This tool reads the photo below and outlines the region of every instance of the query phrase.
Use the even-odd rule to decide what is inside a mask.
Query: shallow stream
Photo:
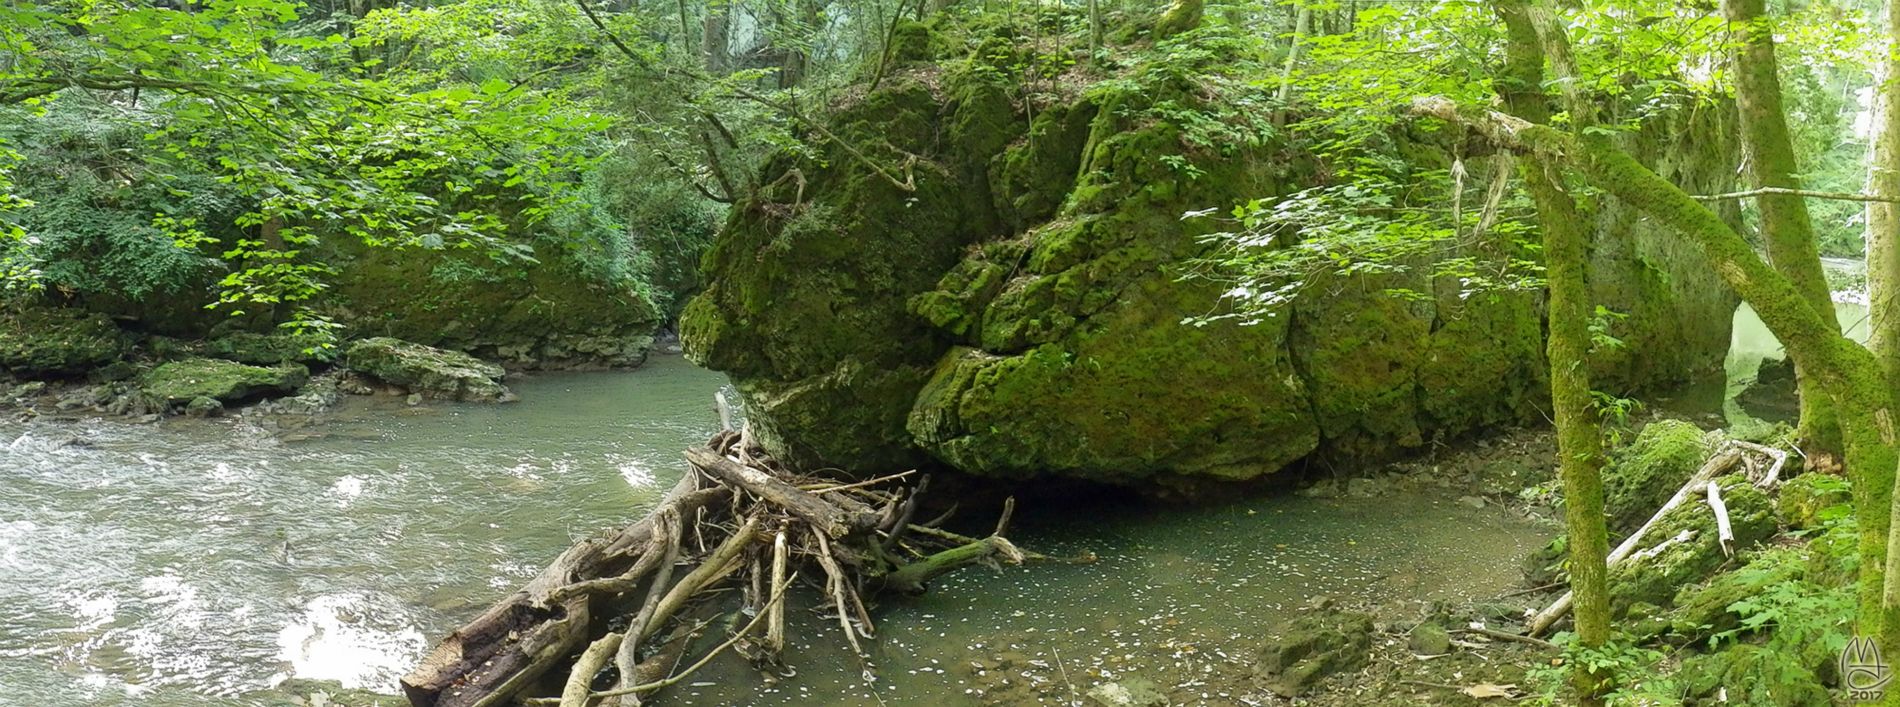
[[[512,382],[523,401],[505,406],[430,405],[418,408],[354,398],[322,425],[285,434],[238,418],[141,424],[98,418],[0,423],[0,683],[8,699],[35,705],[249,705],[254,692],[294,675],[386,691],[432,641],[523,581],[575,539],[642,513],[679,475],[678,450],[698,442],[717,423],[709,401],[724,380],[672,356],[634,372],[545,374]],[[1033,702],[1131,675],[1207,693],[1212,702],[1243,702],[1243,689],[1199,681],[1220,663],[1243,664],[1269,624],[1315,596],[1412,600],[1495,596],[1517,578],[1517,559],[1548,532],[1500,509],[1463,506],[1450,493],[1356,500],[1277,498],[1191,508],[1023,509],[1013,536],[1022,545],[1053,554],[1091,550],[1099,564],[966,571],[880,614],[876,683],[867,685],[830,625],[807,617],[789,657],[799,675],[769,688],[737,661],[712,664],[669,697],[684,704],[961,704]]]

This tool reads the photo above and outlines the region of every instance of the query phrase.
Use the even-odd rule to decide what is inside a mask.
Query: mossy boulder
[[[220,359],[194,358],[164,363],[144,375],[139,382],[140,389],[148,396],[167,405],[175,406],[188,404],[200,398],[223,402],[241,402],[259,398],[293,393],[308,380],[309,371],[297,363],[273,367],[253,366]]]
[[[1374,624],[1371,616],[1359,613],[1323,610],[1293,620],[1277,628],[1262,645],[1255,666],[1255,677],[1264,686],[1279,696],[1291,698],[1303,694],[1328,675],[1358,670],[1368,663]]]
[[[1850,513],[1851,492],[1845,478],[1819,473],[1806,473],[1788,480],[1779,487],[1777,498],[1777,508],[1780,519],[1788,527],[1795,530],[1818,528],[1831,517],[1844,517]]]
[[[1663,516],[1645,537],[1638,553],[1610,569],[1609,578],[1612,614],[1621,616],[1635,603],[1644,602],[1667,608],[1681,588],[1701,581],[1731,560],[1720,546],[1716,518],[1709,506],[1697,497],[1679,505]],[[1737,474],[1716,478],[1730,518],[1736,551],[1744,551],[1773,536],[1777,530],[1773,502],[1765,493],[1751,485],[1744,476]]]
[[[1288,194],[1325,181],[1318,160],[1278,133],[1247,144],[1209,145],[1183,113],[1219,112],[1202,88],[1177,79],[1184,66],[1149,67],[1065,94],[1029,114],[997,79],[1022,42],[1000,34],[932,46],[976,46],[970,54],[916,64],[832,108],[822,155],[776,155],[762,169],[760,187],[736,206],[705,260],[709,288],[686,306],[679,326],[686,351],[697,363],[727,373],[744,395],[761,444],[794,464],[872,473],[932,464],[1005,479],[1057,476],[1152,488],[1194,488],[1264,477],[1312,455],[1363,461],[1499,425],[1536,421],[1548,404],[1540,292],[1477,290],[1421,261],[1399,273],[1318,276],[1292,285],[1303,294],[1255,321],[1215,317],[1230,286],[1200,276],[1216,246],[1209,238],[1232,224],[1183,214],[1231,212],[1233,205]],[[1641,231],[1624,229],[1605,268],[1647,273],[1639,294],[1666,297],[1629,315],[1684,326],[1676,304],[1700,296],[1733,309],[1733,296],[1677,289],[1707,267],[1699,256],[1655,250]],[[1676,360],[1713,365],[1727,348],[1727,317],[1696,320],[1722,337],[1630,337],[1634,367],[1649,345],[1692,348]],[[1420,172],[1450,168],[1444,135],[1395,129]],[[1650,380],[1631,375],[1619,389],[1636,389]],[[1702,170],[1701,162],[1681,161],[1668,170]]]
[[[1686,697],[1706,698],[1724,705],[1743,707],[1828,707],[1834,703],[1822,681],[1798,657],[1762,645],[1740,644],[1714,653],[1693,655],[1684,661],[1676,674]]]
[[[0,372],[27,378],[76,375],[117,361],[131,349],[131,339],[108,317],[75,309],[30,306],[9,310],[0,310]]]
[[[316,342],[304,337],[281,333],[267,334],[240,331],[227,334],[207,341],[204,348],[205,355],[255,365],[276,365],[288,363],[306,363],[318,361],[322,358],[316,349]]]
[[[388,337],[377,337],[354,342],[347,350],[345,359],[350,369],[430,398],[464,401],[497,402],[512,400],[514,396],[501,382],[506,372],[501,366],[483,361],[465,353],[442,349]]]
[[[1615,452],[1602,472],[1605,510],[1612,534],[1628,534],[1645,522],[1688,481],[1706,460],[1709,448],[1704,432],[1691,423],[1677,420],[1657,420],[1646,425],[1628,446]]]
[[[592,368],[637,366],[644,362],[664,318],[645,285],[630,276],[599,273],[584,263],[611,257],[541,245],[532,247],[533,260],[492,257],[488,254],[445,249],[368,247],[353,239],[336,239],[325,255],[339,268],[331,306],[337,319],[348,324],[350,336],[395,338],[471,353],[522,368]]]
[[[1741,617],[1729,608],[1742,600],[1760,595],[1771,586],[1798,579],[1803,575],[1803,568],[1800,563],[1782,561],[1768,562],[1752,561],[1735,571],[1722,573],[1687,587],[1676,593],[1669,619],[1669,628],[1675,634],[1691,641],[1703,639],[1710,635],[1739,628]]]

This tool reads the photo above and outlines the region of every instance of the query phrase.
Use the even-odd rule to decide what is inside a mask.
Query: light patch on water
[[[308,679],[333,680],[350,689],[396,690],[398,677],[423,653],[427,640],[418,628],[407,621],[380,616],[375,603],[363,594],[346,593],[315,597],[307,604],[300,619],[284,627],[278,636],[279,657],[290,665],[294,676]]]
[[[28,569],[21,558],[24,541],[39,528],[34,522],[26,520],[0,522],[0,568],[11,569]]]
[[[363,494],[367,484],[364,478],[356,476],[345,476],[340,478],[332,485],[330,490],[331,494],[337,497],[337,503],[339,507],[346,507],[353,501]]]
[[[630,486],[637,488],[651,488],[657,485],[656,477],[651,469],[637,460],[629,460],[621,463],[617,466],[617,470]]]
[[[74,627],[74,631],[89,632],[110,624],[115,617],[119,608],[118,598],[108,593],[67,597],[66,602],[71,609],[75,617],[82,619],[82,623]]]

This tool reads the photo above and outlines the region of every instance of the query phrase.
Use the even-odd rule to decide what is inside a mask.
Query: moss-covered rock
[[[1261,646],[1254,673],[1264,686],[1282,697],[1293,697],[1305,692],[1322,679],[1333,674],[1358,670],[1368,663],[1374,621],[1369,615],[1349,612],[1322,611],[1292,620],[1276,629]]]
[[[1647,534],[1638,552],[1610,569],[1609,578],[1612,614],[1622,616],[1634,603],[1643,602],[1668,607],[1682,587],[1701,581],[1730,560],[1718,542],[1717,521],[1709,505],[1691,500],[1671,510]],[[1728,475],[1715,480],[1721,487],[1723,499],[1729,513],[1736,551],[1746,550],[1774,535],[1777,527],[1772,500],[1740,475]]]
[[[0,309],[0,372],[22,377],[38,377],[75,375],[116,361],[130,350],[131,341],[109,317],[75,309],[29,306],[15,309]]]
[[[464,251],[367,247],[351,239],[338,239],[326,256],[339,268],[334,294],[328,305],[353,336],[398,338],[427,345],[469,352],[523,368],[586,368],[638,366],[644,361],[663,318],[650,293],[634,279],[596,274],[580,261],[589,256],[540,245],[533,249],[534,260],[503,259]]]
[[[1685,588],[1675,594],[1669,624],[1672,632],[1688,640],[1699,640],[1713,634],[1736,629],[1742,618],[1729,608],[1740,601],[1759,595],[1771,586],[1800,578],[1803,573],[1801,564],[1789,562],[1750,562],[1734,572],[1725,572]]]
[[[512,400],[514,395],[499,381],[506,375],[503,368],[461,352],[446,350],[388,337],[376,337],[355,342],[348,347],[345,357],[348,368],[427,397],[460,401],[497,402]]]
[[[1323,180],[1315,158],[1271,137],[1243,145],[1209,145],[1190,118],[1233,107],[1209,106],[1205,87],[1180,80],[1181,66],[1145,67],[1024,110],[1003,83],[1022,42],[999,32],[932,46],[976,46],[971,54],[908,67],[833,109],[823,159],[781,154],[763,168],[761,187],[736,208],[705,261],[710,288],[686,307],[679,326],[689,357],[727,373],[744,394],[762,444],[793,463],[871,473],[935,462],[978,474],[1017,478],[1053,475],[1122,484],[1176,486],[1260,478],[1316,453],[1345,459],[1382,455],[1492,426],[1537,420],[1547,395],[1541,296],[1534,292],[1475,291],[1421,263],[1405,273],[1314,278],[1291,304],[1257,322],[1187,320],[1218,311],[1226,285],[1194,276],[1212,250],[1208,235],[1225,227],[1218,219],[1182,218],[1305,188]],[[1619,235],[1622,256],[1600,266],[1653,274],[1642,293],[1672,298],[1630,314],[1682,326],[1676,304],[1699,295],[1670,284],[1691,281],[1699,256],[1665,261],[1640,232]],[[1719,328],[1723,339],[1629,336],[1638,356],[1649,346],[1701,347],[1681,356],[1720,361],[1729,320],[1712,317],[1698,326]],[[1449,168],[1441,136],[1395,130],[1421,171]],[[1633,375],[1622,390],[1649,382]],[[1178,3],[1182,17],[1200,3]],[[857,145],[871,163],[844,150]]]
[[[1818,528],[1827,520],[1834,517],[1845,517],[1852,511],[1847,507],[1851,500],[1851,492],[1846,480],[1840,477],[1817,473],[1808,473],[1789,479],[1779,487],[1777,498],[1777,512],[1783,524],[1794,530]]]
[[[204,350],[208,356],[256,365],[275,365],[287,363],[306,363],[321,360],[321,356],[316,350],[316,342],[290,334],[268,334],[240,331],[224,335],[207,341]]]
[[[1713,653],[1696,655],[1684,660],[1677,674],[1686,696],[1693,698],[1714,698],[1718,691],[1724,693],[1718,703],[1746,707],[1829,707],[1833,703],[1825,686],[1799,658],[1761,645],[1743,644]]]
[[[292,393],[308,380],[308,370],[297,363],[273,367],[259,367],[218,359],[195,358],[164,363],[144,375],[139,386],[146,396],[168,405],[184,405],[201,398],[224,402],[241,402],[263,397]]]
[[[1625,534],[1633,531],[1648,519],[1681,488],[1706,460],[1708,445],[1703,431],[1690,423],[1677,420],[1658,420],[1645,426],[1629,446],[1617,451],[1603,471],[1604,501],[1612,534]]]

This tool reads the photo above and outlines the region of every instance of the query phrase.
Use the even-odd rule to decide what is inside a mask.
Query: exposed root
[[[1060,559],[1022,550],[1004,536],[1015,507],[1011,498],[990,536],[975,538],[912,522],[929,479],[910,471],[858,481],[799,475],[755,446],[748,430],[727,426],[703,447],[687,450],[688,473],[646,517],[609,536],[578,542],[528,584],[444,639],[402,682],[406,696],[417,707],[467,707],[521,703],[565,707],[636,704],[678,682],[727,651],[736,651],[767,674],[792,675],[784,664],[786,595],[800,573],[824,572],[824,604],[834,613],[847,645],[863,661],[867,681],[875,678],[863,640],[875,635],[866,600],[881,592],[920,593],[939,576],[961,567],[1045,561],[1088,562],[1094,556]],[[716,617],[734,611],[751,614],[744,626],[682,670],[688,648]],[[611,678],[612,688],[596,692],[593,686]]]

